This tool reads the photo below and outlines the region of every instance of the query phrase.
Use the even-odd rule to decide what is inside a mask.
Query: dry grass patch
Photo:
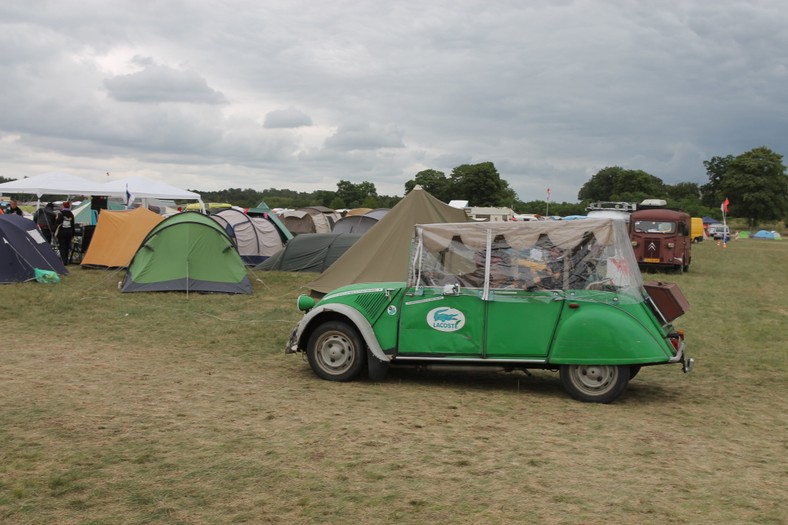
[[[685,377],[677,367],[644,368],[618,403],[605,406],[576,403],[563,392],[555,373],[474,374],[394,369],[384,382],[331,383],[318,379],[300,358],[283,354],[286,338],[299,316],[293,300],[313,275],[252,272],[256,292],[251,296],[118,293],[119,273],[76,269],[58,285],[26,284],[0,287],[4,343],[0,356],[0,522],[16,524],[269,523],[491,523],[785,523],[786,484],[786,369],[784,335],[788,304],[784,275],[788,244],[738,240],[725,250],[707,242],[698,246],[689,274],[645,276],[679,282],[693,308],[679,323],[686,330],[690,353],[698,359],[696,371]]]

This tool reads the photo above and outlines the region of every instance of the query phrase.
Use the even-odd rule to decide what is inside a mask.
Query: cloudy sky
[[[491,161],[524,201],[542,199],[550,186],[553,200],[575,202],[580,186],[606,165],[644,170],[668,182],[707,182],[702,160],[766,146],[780,154],[788,155],[788,3],[784,0],[709,1],[435,0],[422,1],[204,0],[30,0],[0,4],[0,176],[18,178],[57,170],[100,181],[142,174],[190,190],[291,188],[300,191],[335,190],[337,181],[373,182],[381,195],[403,195],[405,182],[425,168],[446,172],[461,164]]]

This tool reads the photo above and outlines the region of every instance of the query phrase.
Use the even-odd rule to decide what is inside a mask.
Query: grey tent
[[[383,208],[373,210],[361,215],[348,215],[338,220],[335,224],[332,232],[337,233],[364,233],[373,227],[381,219],[388,213],[389,209]]]
[[[227,208],[210,216],[221,225],[234,240],[239,254],[246,265],[251,266],[257,265],[276,253],[283,249],[284,243],[276,226],[265,217],[253,217],[236,208]]]
[[[246,213],[250,216],[255,217],[261,216],[272,222],[276,227],[284,243],[293,238],[293,234],[289,231],[277,214],[262,200],[258,207],[246,209]]]
[[[260,270],[272,270],[294,272],[323,272],[329,267],[357,241],[361,238],[362,234],[340,233],[303,233],[288,241],[283,250],[272,256],[254,268]]]
[[[456,222],[467,222],[467,216],[464,210],[449,206],[431,195],[417,185],[371,229],[338,260],[315,280],[307,285],[316,293],[327,293],[338,287],[353,283],[369,282],[406,281],[410,248],[415,224],[422,224]]]
[[[283,221],[288,230],[295,235],[306,233],[330,233],[335,223],[341,216],[335,211],[323,206],[311,206],[292,211],[283,212]]]

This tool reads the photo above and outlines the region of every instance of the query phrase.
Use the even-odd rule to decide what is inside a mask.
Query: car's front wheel
[[[585,402],[610,403],[621,395],[629,382],[631,371],[629,366],[597,365],[563,365],[560,370],[560,376],[564,389],[574,398]]]
[[[355,328],[346,323],[338,321],[331,321],[318,326],[309,338],[307,346],[307,357],[311,367],[316,374],[323,379],[337,381],[350,381],[357,378],[364,368],[366,357],[366,349],[362,339]]]

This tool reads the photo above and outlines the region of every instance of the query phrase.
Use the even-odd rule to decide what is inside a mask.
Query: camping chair
[[[69,257],[69,264],[80,264],[84,256],[84,227],[80,225],[76,225],[74,229],[75,233],[71,241]]]

